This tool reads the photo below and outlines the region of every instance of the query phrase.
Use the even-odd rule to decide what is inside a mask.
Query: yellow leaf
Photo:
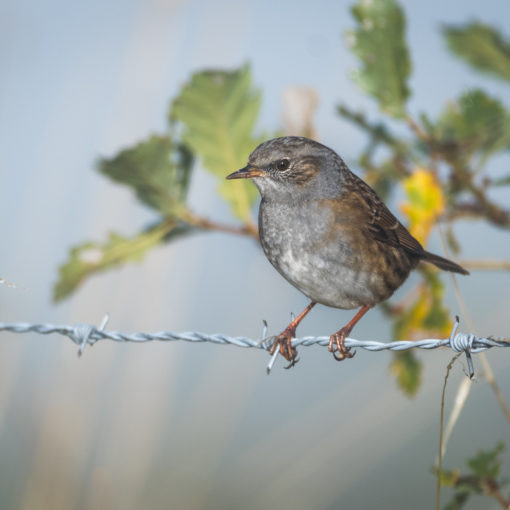
[[[438,217],[441,215],[445,207],[445,198],[440,184],[436,177],[433,173],[426,169],[418,167],[411,176],[402,181],[407,200],[401,207],[402,212],[408,217],[409,223],[408,227],[411,234],[418,239],[421,243],[425,245],[431,230]]]
[[[423,368],[421,361],[419,361],[413,353],[408,351],[394,353],[393,361],[390,366],[390,373],[395,376],[399,387],[408,396],[414,396],[417,392],[421,384]]]
[[[444,307],[443,302],[444,287],[435,270],[431,269],[423,270],[424,281],[417,289],[417,296],[407,309],[406,309],[394,323],[394,336],[398,339],[410,339],[420,337],[424,333],[431,335],[438,335],[443,338],[448,337],[451,330],[452,322],[449,311]]]

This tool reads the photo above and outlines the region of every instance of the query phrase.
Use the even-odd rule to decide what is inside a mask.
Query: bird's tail
[[[448,271],[467,275],[470,273],[459,265],[447,259],[429,252],[425,251],[422,255],[422,259],[433,264],[439,268]]]

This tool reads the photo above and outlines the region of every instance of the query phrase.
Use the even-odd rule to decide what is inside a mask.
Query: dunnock
[[[273,139],[260,144],[250,155],[247,166],[229,175],[227,179],[252,178],[260,193],[259,226],[260,240],[265,254],[273,266],[294,286],[311,299],[311,303],[275,339],[270,352],[274,353],[278,345],[281,353],[293,366],[297,360],[297,352],[291,343],[299,323],[316,303],[341,309],[361,308],[349,323],[331,336],[328,349],[338,361],[353,356],[343,343],[354,326],[370,308],[390,297],[421,260],[429,262],[444,270],[464,274],[469,273],[456,263],[426,251],[388,209],[372,188],[350,171],[344,162],[334,151],[319,143],[303,137],[288,136]]]

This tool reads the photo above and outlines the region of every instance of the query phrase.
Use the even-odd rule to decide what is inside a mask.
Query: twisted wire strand
[[[271,347],[274,337],[265,338],[265,330],[262,339],[255,340],[245,337],[234,337],[223,334],[210,334],[192,331],[183,332],[163,331],[152,333],[141,332],[127,333],[116,331],[108,331],[104,329],[108,320],[106,315],[99,327],[90,324],[62,325],[0,322],[0,331],[6,331],[14,333],[34,333],[45,335],[56,333],[68,337],[79,346],[78,354],[81,355],[86,344],[93,345],[97,342],[103,340],[140,343],[152,341],[171,341],[204,342],[248,348],[256,348],[268,351]],[[495,347],[510,347],[510,340],[487,337],[479,337],[473,334],[458,332],[459,321],[457,316],[450,337],[445,339],[426,339],[414,341],[404,341],[382,342],[370,340],[363,341],[350,338],[345,338],[345,346],[349,348],[360,348],[374,352],[386,350],[401,351],[417,348],[427,350],[442,347],[450,348],[457,352],[466,352],[470,377],[475,376],[471,357],[471,353],[477,353]],[[294,338],[292,342],[293,347],[315,345],[326,346],[329,342],[329,336],[310,337]],[[278,353],[277,349],[268,367],[271,368]]]

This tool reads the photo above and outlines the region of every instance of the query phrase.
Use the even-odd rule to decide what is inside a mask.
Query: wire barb
[[[0,323],[0,331],[6,331],[16,333],[27,333],[32,332],[44,335],[56,333],[66,336],[79,346],[78,355],[82,353],[87,344],[92,345],[101,340],[107,340],[119,342],[132,342],[139,343],[153,341],[172,341],[205,342],[249,348],[255,348],[269,351],[272,343],[266,339],[267,326],[264,321],[263,340],[255,340],[245,337],[233,337],[222,334],[209,334],[198,332],[185,332],[163,331],[155,333],[138,332],[129,334],[117,331],[104,331],[109,318],[107,314],[99,327],[90,324],[64,325],[17,323]],[[345,346],[349,348],[360,348],[370,351],[380,351],[384,350],[401,351],[416,348],[428,350],[443,347],[450,348],[457,352],[465,351],[468,363],[470,379],[474,378],[474,369],[471,355],[495,347],[510,347],[510,341],[500,339],[479,337],[475,335],[458,332],[459,321],[457,316],[449,338],[445,339],[426,339],[415,341],[404,341],[382,342],[369,340],[363,341],[350,338],[345,338]],[[295,338],[292,342],[292,347],[316,345],[327,346],[329,342],[329,336]],[[277,353],[271,359],[267,367],[268,373],[274,365]]]
[[[459,318],[460,317],[456,316],[452,329],[450,336],[450,345],[453,350],[457,352],[465,352],[468,366],[468,371],[469,379],[473,381],[474,375],[474,368],[471,353],[473,343],[476,339],[476,335],[472,334],[456,333],[459,326]]]

